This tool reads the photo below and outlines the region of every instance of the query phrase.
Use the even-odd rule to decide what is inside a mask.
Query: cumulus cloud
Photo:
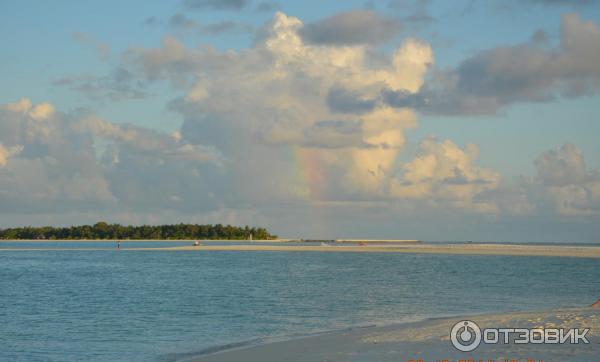
[[[537,179],[547,186],[562,186],[584,182],[588,175],[582,154],[573,144],[566,144],[558,150],[552,150],[542,153],[534,162],[537,172]]]
[[[409,109],[397,110],[377,101],[381,88],[415,93],[422,86],[425,73],[434,60],[430,46],[415,39],[407,39],[389,55],[379,54],[379,66],[373,66],[373,54],[366,45],[314,44],[305,41],[301,33],[305,25],[298,19],[278,12],[263,28],[253,47],[239,51],[219,51],[207,46],[188,48],[174,38],[166,37],[159,48],[131,48],[124,54],[125,66],[144,81],[168,80],[174,87],[187,91],[185,95],[172,101],[169,108],[183,115],[184,121],[181,131],[182,140],[211,146],[223,153],[236,180],[263,179],[266,174],[270,175],[268,182],[235,185],[240,191],[240,198],[249,202],[280,202],[284,200],[297,202],[311,194],[327,200],[366,198],[368,194],[381,197],[389,173],[393,171],[397,156],[404,146],[404,130],[416,126],[415,114]],[[314,163],[313,179],[299,178],[297,168],[303,166],[290,163],[290,151],[297,162]],[[358,107],[351,104],[356,98],[364,101]],[[296,150],[279,152],[276,148],[291,148]]]
[[[53,210],[57,212],[116,210],[184,209],[193,206],[205,211],[216,207],[208,192],[197,179],[201,173],[219,173],[222,168],[222,158],[216,150],[200,145],[182,141],[177,137],[134,126],[115,124],[90,115],[60,113],[49,103],[34,104],[28,99],[24,98],[17,102],[0,105],[0,209],[1,213],[41,213]]]
[[[398,19],[388,18],[370,10],[354,10],[337,14],[313,23],[307,24],[300,30],[300,34],[306,43],[322,44],[351,45],[362,44],[379,44],[391,39],[400,31],[400,25]]]
[[[568,14],[562,17],[560,44],[556,49],[545,49],[530,43],[514,46],[507,46],[495,48],[481,52],[463,61],[453,70],[439,72],[431,77],[431,81],[416,95],[403,92],[383,90],[383,97],[388,104],[398,107],[412,106],[417,107],[423,112],[449,115],[468,114],[492,114],[509,105],[520,102],[548,102],[560,97],[576,97],[597,93],[600,88],[600,28],[594,22],[582,20],[577,14]]]
[[[439,142],[434,138],[427,138],[419,144],[416,157],[403,165],[401,173],[392,180],[390,193],[393,197],[422,200],[432,203],[449,203],[454,207],[475,209],[479,211],[490,212],[496,212],[496,205],[492,203],[479,201],[475,199],[477,195],[485,191],[498,188],[500,177],[498,173],[475,165],[479,152],[478,146],[469,143],[463,150],[450,140]]]
[[[130,48],[124,58],[131,73],[148,82],[165,80],[187,93],[171,102],[170,109],[181,114],[185,120],[178,136],[181,141],[203,145],[222,153],[237,203],[265,207],[287,203],[297,203],[308,199],[329,205],[344,203],[362,204],[373,202],[391,205],[399,202],[407,207],[452,208],[489,214],[508,212],[525,214],[534,211],[532,194],[519,186],[506,185],[497,172],[477,165],[478,147],[470,143],[462,148],[451,141],[428,138],[421,142],[413,159],[402,163],[398,156],[404,151],[406,130],[417,126],[415,110],[423,106],[421,96],[425,82],[425,75],[433,63],[432,51],[428,45],[415,39],[407,39],[387,56],[378,53],[375,60],[367,45],[311,44],[302,37],[304,25],[299,19],[279,13],[261,31],[261,35],[253,47],[239,52],[228,51],[222,52],[209,47],[189,48],[173,38],[165,38],[159,48]],[[387,92],[403,96],[404,104],[391,104]],[[510,210],[506,198],[514,201]]]
[[[4,148],[18,150],[0,170],[0,195],[1,203],[0,212],[38,212],[52,209],[63,210],[72,207],[83,209],[102,206],[112,202],[112,197],[95,161],[91,140],[86,137],[79,137],[69,127],[68,117],[55,111],[53,106],[47,103],[34,104],[28,99],[22,99],[18,102],[0,106],[0,142]]]
[[[600,172],[586,169],[583,155],[577,147],[571,144],[566,144],[556,150],[550,150],[543,153],[535,160],[536,175],[533,181],[535,187],[532,191],[536,199],[543,205],[560,214],[567,215],[600,215]]]
[[[46,102],[39,104],[32,108],[28,111],[28,115],[33,119],[38,121],[42,121],[47,119],[53,116],[55,112],[55,110],[54,106]]]
[[[165,162],[169,159],[187,160],[191,160],[203,163],[211,163],[217,165],[221,165],[222,158],[215,149],[196,144],[182,143],[179,134],[169,135],[153,130],[138,127],[131,125],[121,125],[109,122],[100,118],[91,116],[87,116],[72,124],[72,128],[79,132],[90,132],[93,136],[118,142],[121,148],[126,147],[130,150],[134,149],[141,152],[154,152],[156,157],[160,159],[159,162]]]
[[[499,212],[506,215],[535,215],[556,220],[556,217],[578,217],[582,220],[592,220],[600,215],[600,173],[596,170],[591,170],[586,167],[582,152],[574,144],[566,144],[556,149],[552,149],[542,152],[533,162],[535,172],[533,176],[521,176],[515,183],[502,182],[498,188],[487,190],[477,195],[475,199],[479,202],[494,203]]]
[[[17,155],[23,150],[23,146],[19,145],[15,145],[9,148],[6,147],[0,143],[0,167],[4,166],[8,163],[8,159],[13,156]]]

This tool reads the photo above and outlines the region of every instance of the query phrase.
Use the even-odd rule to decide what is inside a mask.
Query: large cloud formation
[[[600,29],[594,22],[582,20],[577,14],[563,15],[560,34],[560,43],[558,47],[549,49],[534,43],[529,43],[513,46],[504,46],[483,51],[463,61],[454,69],[438,72],[432,81],[417,94],[389,90],[383,92],[387,103],[399,107],[414,107],[426,113],[452,115],[493,114],[503,107],[519,102],[546,102],[561,97],[578,97],[583,95],[596,94],[600,89]]]
[[[215,203],[207,202],[210,198],[207,192],[201,193],[194,180],[199,178],[197,167],[220,168],[220,156],[211,149],[185,143],[176,137],[130,126],[117,125],[89,115],[66,114],[57,112],[51,104],[45,103],[33,105],[29,99],[24,98],[17,102],[0,106],[0,196],[2,200],[0,211],[7,213],[32,213],[101,210],[119,208],[129,210],[190,207],[215,207]]]
[[[229,176],[243,183],[234,183],[236,197],[252,205],[309,200],[325,204],[382,200],[440,207],[458,208],[491,213],[500,211],[497,203],[478,196],[499,187],[501,179],[499,173],[477,166],[478,147],[471,144],[462,149],[451,141],[428,138],[421,143],[413,160],[401,164],[398,157],[405,147],[404,130],[418,126],[414,107],[389,105],[381,96],[381,89],[417,97],[424,91],[426,74],[434,61],[430,46],[415,39],[407,39],[387,57],[373,52],[369,44],[335,41],[330,44],[315,44],[305,39],[307,26],[297,19],[278,12],[272,21],[262,29],[261,36],[253,47],[239,52],[220,52],[208,47],[189,49],[172,37],[165,38],[161,47],[154,49],[132,48],[125,55],[129,69],[146,81],[167,80],[187,93],[170,104],[171,109],[182,114],[184,121],[181,133],[185,141],[212,146],[221,151],[229,161]],[[585,26],[594,33],[595,25],[580,23],[578,18],[567,17],[565,33],[571,38],[585,38]],[[327,30],[347,13],[324,20]]]
[[[313,213],[334,210],[337,218],[360,209],[352,218],[363,217],[373,208],[390,210],[386,218],[444,210],[490,215],[530,215],[546,209],[557,215],[576,214],[594,217],[598,215],[598,174],[585,168],[582,154],[572,145],[544,153],[534,162],[538,174],[511,185],[497,172],[478,165],[479,148],[473,143],[461,147],[451,140],[428,137],[420,142],[414,155],[407,154],[405,131],[417,126],[418,99],[429,90],[425,77],[435,60],[430,45],[410,37],[390,52],[378,53],[368,41],[307,42],[305,26],[299,19],[278,12],[262,29],[253,46],[240,51],[220,51],[205,45],[192,48],[167,35],[158,48],[133,47],[124,52],[120,67],[136,85],[167,81],[179,95],[168,104],[170,110],[179,113],[184,121],[179,132],[168,134],[129,125],[116,124],[89,114],[63,114],[44,102],[35,106],[27,99],[0,108],[0,184],[1,212],[44,212],[55,209],[147,213],[171,210],[179,215],[197,215],[215,212],[262,217],[254,220],[293,231],[293,223],[311,220]],[[594,90],[595,78],[582,76],[596,73],[596,64],[580,54],[595,54],[594,46],[583,49],[580,43],[597,42],[595,25],[568,16],[564,21],[563,51],[555,53],[538,50],[533,55],[518,48],[505,50],[524,62],[542,57],[544,81],[540,83],[527,77],[520,80],[520,95],[542,98],[559,84],[564,92]],[[519,72],[529,67],[513,67],[494,51],[492,56],[485,53],[463,63],[458,69],[471,69],[454,81],[461,96],[491,97],[499,104],[514,100],[497,89],[515,76],[503,74],[507,71]],[[490,95],[481,90],[485,82],[498,92]],[[468,76],[476,68],[483,79]],[[249,219],[226,218],[231,222],[245,222]],[[400,95],[415,102],[401,103]],[[497,68],[503,71],[492,77]]]
[[[383,87],[398,91],[415,92],[422,86],[424,74],[433,60],[430,46],[414,39],[409,39],[378,67],[371,65],[371,55],[366,45],[313,45],[305,42],[300,33],[304,26],[299,19],[277,13],[272,22],[265,26],[255,47],[239,52],[219,52],[211,48],[188,49],[173,38],[165,38],[162,47],[157,49],[130,49],[126,55],[128,66],[147,80],[168,79],[173,85],[185,87],[186,95],[172,102],[171,109],[181,113],[185,120],[181,132],[184,139],[213,146],[223,152],[234,164],[231,170],[237,180],[256,180],[268,175],[269,182],[250,182],[240,187],[241,197],[253,202],[261,200],[294,200],[304,197],[316,197],[322,201],[383,196],[398,153],[405,144],[404,130],[416,126],[415,114],[409,109],[395,109],[384,104],[376,104],[357,114],[330,107],[330,103],[340,103],[333,94],[340,88],[362,99],[376,98]],[[299,172],[310,172],[314,178],[311,182],[298,177]],[[285,146],[294,150],[284,151]]]

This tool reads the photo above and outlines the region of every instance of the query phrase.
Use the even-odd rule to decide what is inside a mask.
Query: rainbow
[[[299,191],[297,195],[309,204],[311,208],[307,216],[308,218],[305,229],[302,233],[303,237],[313,237],[320,238],[331,235],[331,226],[329,222],[330,215],[328,209],[323,207],[326,200],[326,166],[323,161],[321,150],[313,148],[305,148],[297,146],[290,146],[291,151],[295,166],[295,179],[298,183]]]
[[[300,184],[306,192],[304,193],[307,200],[313,202],[321,201],[324,199],[326,182],[323,170],[323,165],[318,149],[304,148],[297,146],[292,147],[293,156],[296,166],[297,180],[300,180]]]

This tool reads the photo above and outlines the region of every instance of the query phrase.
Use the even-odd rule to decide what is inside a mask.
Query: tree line
[[[278,237],[269,233],[265,228],[244,226],[240,227],[220,224],[212,225],[185,224],[159,225],[125,226],[118,224],[109,224],[105,222],[99,222],[93,225],[87,225],[64,227],[54,227],[50,226],[38,227],[24,227],[0,229],[0,239],[44,239],[48,240],[99,239],[131,239],[144,240],[211,239],[242,240],[251,238],[256,239],[274,239]]]

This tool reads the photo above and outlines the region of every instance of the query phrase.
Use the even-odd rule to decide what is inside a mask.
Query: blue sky
[[[0,40],[5,47],[1,58],[0,115],[0,179],[3,226],[47,223],[70,224],[104,219],[124,223],[149,223],[183,221],[262,224],[285,236],[338,237],[398,237],[408,229],[412,237],[433,239],[460,238],[493,240],[498,237],[540,240],[552,235],[577,241],[596,241],[600,211],[600,163],[598,90],[600,83],[600,2],[592,1],[437,1],[433,0],[264,2],[247,0],[117,1],[23,1],[0,2]],[[498,232],[507,228],[521,229],[530,224],[534,235]],[[383,210],[385,216],[366,222],[373,209]],[[425,219],[440,225],[438,232],[416,221]],[[46,183],[19,182],[35,176]],[[65,180],[51,173],[58,169],[69,176]],[[67,159],[69,152],[79,152],[82,159]],[[314,226],[307,229],[294,224],[294,219]],[[532,226],[550,225],[547,233]],[[397,220],[407,220],[399,229]]]

